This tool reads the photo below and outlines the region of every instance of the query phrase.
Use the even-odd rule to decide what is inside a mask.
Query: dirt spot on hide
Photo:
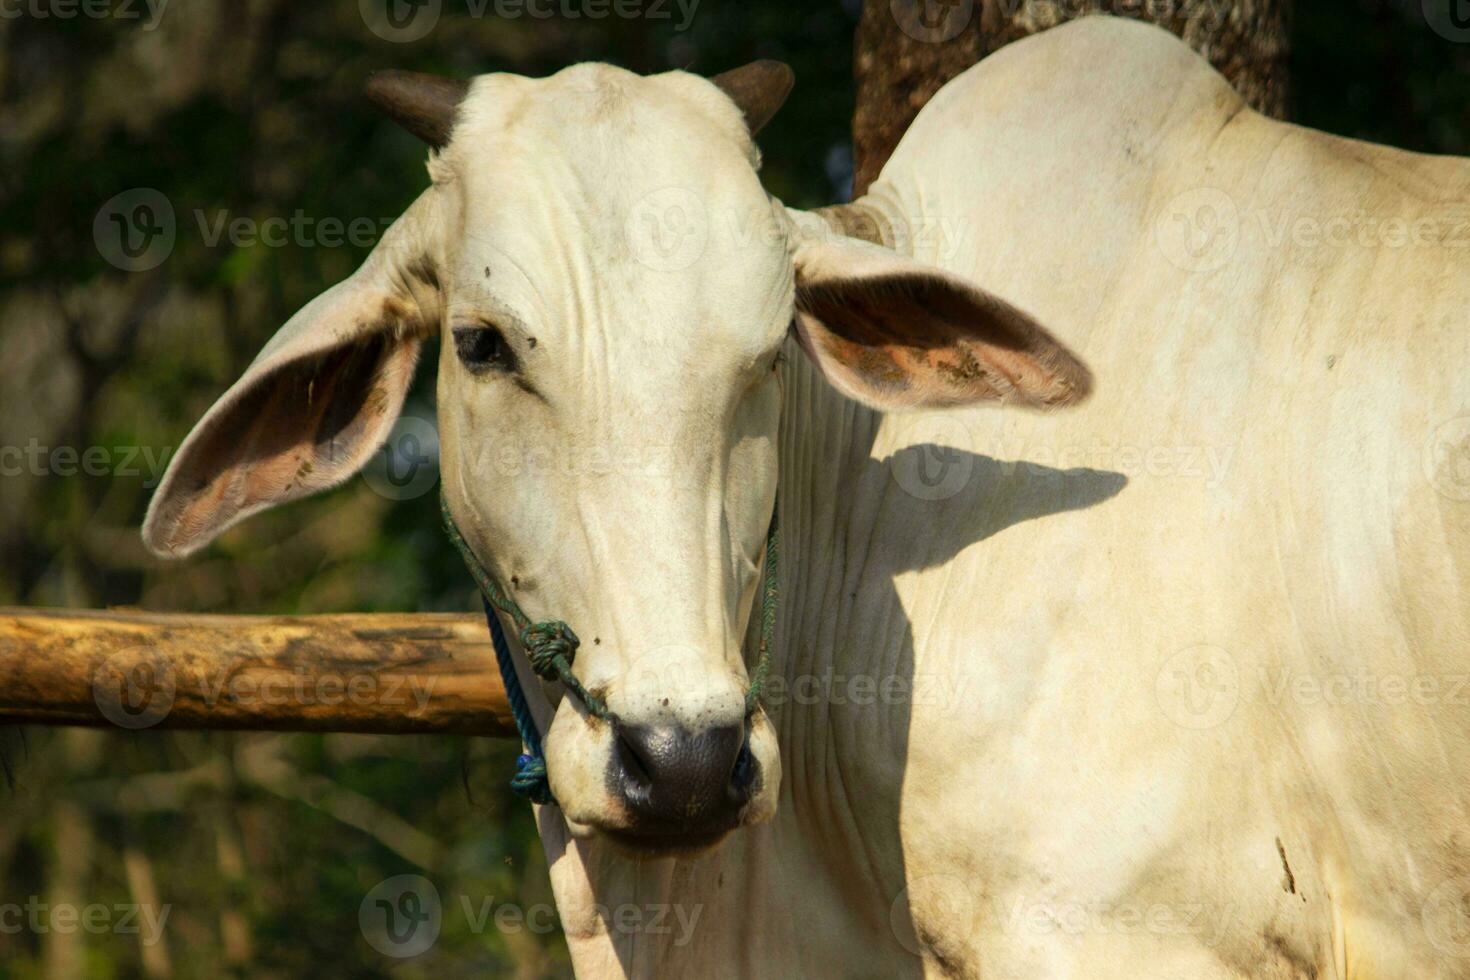
[[[1295,878],[1289,864],[1283,842],[1279,836],[1275,838],[1275,845],[1283,867],[1284,875],[1281,886],[1289,894],[1296,894]]]

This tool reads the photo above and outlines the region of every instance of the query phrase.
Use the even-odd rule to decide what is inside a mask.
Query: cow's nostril
[[[749,747],[749,736],[747,735],[742,744],[731,775],[730,786],[732,793],[740,795],[742,804],[748,800],[754,777],[754,758]]]
[[[617,743],[608,774],[609,790],[620,800],[639,827],[652,833],[733,824],[741,808],[749,799],[756,770],[743,723],[693,732],[674,726],[617,725]]]

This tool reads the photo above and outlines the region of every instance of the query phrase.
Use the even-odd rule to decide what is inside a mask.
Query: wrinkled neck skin
[[[877,703],[838,705],[828,692],[850,690],[846,678],[892,676],[904,646],[901,611],[889,585],[865,566],[869,543],[876,534],[877,507],[896,487],[869,455],[883,416],[838,394],[817,372],[792,337],[787,339],[781,371],[779,605],[766,707],[779,736],[783,775],[777,815],[769,822],[737,830],[713,852],[694,858],[632,858],[599,839],[573,839],[557,806],[538,807],[537,819],[562,923],[579,977],[761,975],[760,964],[783,963],[829,975],[902,975],[917,963],[893,937],[889,911],[904,882],[897,819],[908,718]],[[520,657],[517,673],[541,725],[550,723],[552,708]],[[843,232],[844,213],[789,213],[799,225],[825,222]],[[746,664],[756,663],[760,616],[752,612],[745,642]],[[872,936],[874,945],[855,949],[854,936]],[[787,896],[800,894],[801,909],[789,908]],[[865,633],[880,642],[849,644]]]

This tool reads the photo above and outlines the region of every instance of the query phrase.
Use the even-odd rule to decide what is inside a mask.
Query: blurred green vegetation
[[[433,496],[393,503],[357,480],[331,493],[257,518],[190,562],[166,566],[143,552],[136,530],[162,460],[288,315],[356,267],[365,244],[210,245],[205,231],[222,217],[391,220],[426,184],[423,146],[371,112],[359,93],[366,73],[387,66],[465,75],[494,70],[544,75],[579,60],[607,60],[644,72],[680,67],[708,74],[763,56],[789,61],[799,78],[792,100],[762,136],[767,187],[791,205],[813,206],[838,200],[847,179],[854,3],[777,0],[701,0],[686,31],[675,4],[668,20],[470,17],[468,4],[446,0],[440,25],[415,43],[389,43],[368,30],[355,2],[175,0],[156,21],[83,17],[3,16],[0,30],[0,445],[109,449],[110,471],[94,476],[29,471],[0,478],[0,604],[292,613],[474,609],[473,588],[439,530]],[[549,905],[552,898],[528,809],[504,790],[515,746],[462,738],[135,733],[0,729],[9,785],[0,788],[0,907],[30,899],[111,904],[150,900],[170,906],[163,943],[145,948],[133,934],[0,929],[0,976],[542,976],[568,973],[558,934],[474,927],[459,901]],[[1308,0],[1299,4],[1294,39],[1295,120],[1337,132],[1434,152],[1470,151],[1470,49],[1424,27],[1417,0]],[[429,875],[445,900],[444,932],[429,954],[400,963],[372,951],[358,930],[358,906],[375,883],[405,871]],[[173,204],[178,242],[158,268],[128,274],[107,263],[93,241],[93,221],[104,201],[132,188],[156,188]],[[407,411],[432,416],[431,354]],[[148,447],[154,458],[123,463],[129,447]]]

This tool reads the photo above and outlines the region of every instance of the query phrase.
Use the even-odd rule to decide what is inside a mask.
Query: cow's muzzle
[[[734,829],[757,784],[758,768],[750,751],[748,726],[743,723],[690,732],[677,725],[636,725],[621,723],[615,724],[615,746],[608,763],[607,788],[612,797],[620,803],[625,815],[624,825],[613,832],[613,836],[641,850],[689,850],[709,846]]]

